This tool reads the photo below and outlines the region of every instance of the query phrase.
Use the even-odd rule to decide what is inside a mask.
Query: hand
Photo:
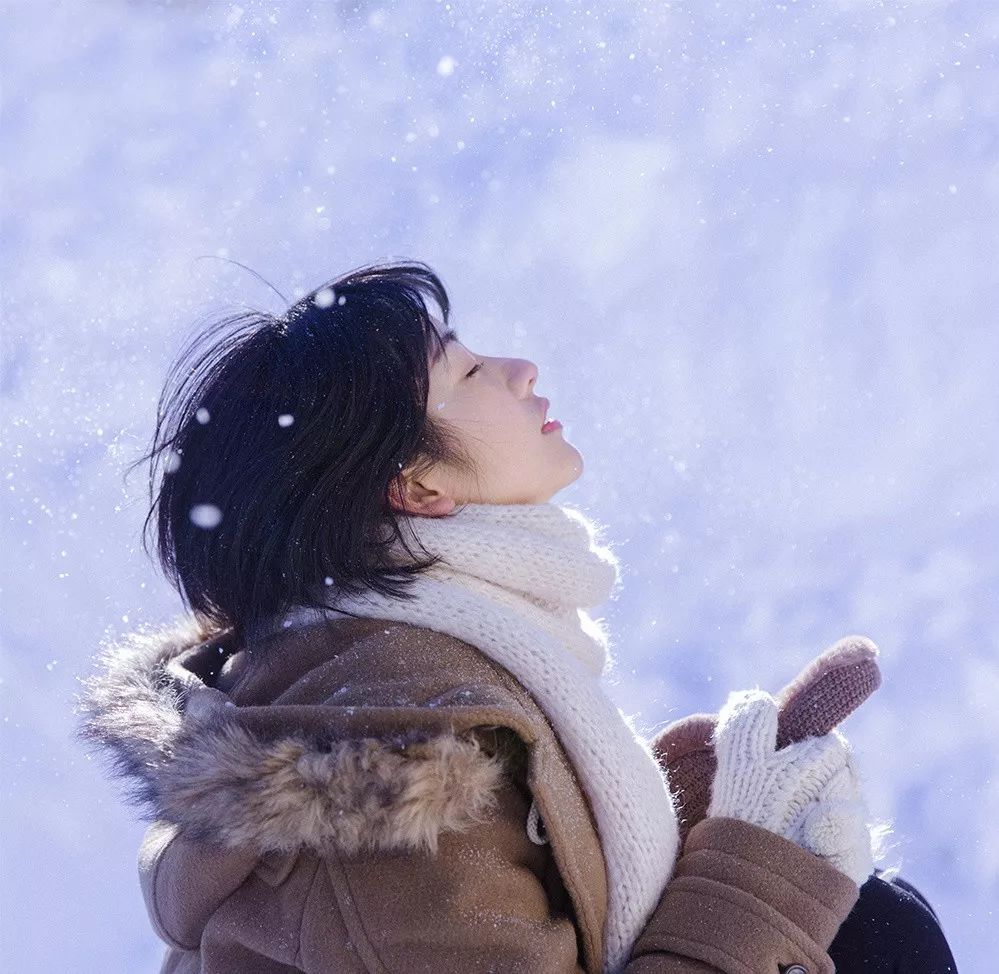
[[[867,814],[847,741],[838,731],[812,736],[777,749],[779,708],[776,700],[767,692],[758,689],[731,692],[719,715],[713,737],[717,768],[707,815],[737,818],[778,834],[826,860],[860,885],[874,871],[870,837],[865,821]]]
[[[877,664],[878,648],[868,637],[855,635],[841,638],[808,664],[793,681],[776,694],[780,709],[777,744],[782,747],[789,742],[826,734],[843,721],[879,687],[882,678]],[[692,827],[706,815],[717,766],[712,741],[717,718],[716,714],[700,713],[676,720],[660,731],[650,743],[654,754],[667,774],[677,810],[682,842]]]

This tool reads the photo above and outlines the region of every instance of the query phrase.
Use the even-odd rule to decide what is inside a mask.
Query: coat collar
[[[160,628],[134,633],[105,649],[79,700],[80,738],[110,754],[113,773],[127,781],[129,797],[153,823],[141,861],[149,876],[161,874],[168,850],[186,868],[210,851],[220,878],[219,902],[242,882],[258,858],[269,861],[303,847],[352,855],[371,849],[435,851],[441,832],[460,830],[486,817],[503,774],[503,753],[483,746],[482,730],[510,730],[528,747],[527,782],[544,825],[559,872],[576,909],[588,971],[600,970],[607,899],[605,865],[592,815],[563,748],[539,707],[521,685],[471,644],[433,630],[376,619],[341,619],[269,637],[265,651],[275,666],[261,666],[263,645],[238,646],[230,630],[212,631],[190,617]],[[216,904],[193,904],[184,931],[193,937]],[[231,670],[250,659],[250,672],[235,682]]]

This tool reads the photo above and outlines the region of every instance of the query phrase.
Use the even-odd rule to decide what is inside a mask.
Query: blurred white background
[[[625,566],[623,593],[606,607],[618,661],[612,695],[646,732],[690,711],[719,709],[729,688],[778,688],[837,637],[860,632],[880,645],[885,685],[846,725],[874,812],[896,823],[889,858],[935,905],[962,971],[992,969],[999,889],[999,651],[999,433],[999,248],[999,8],[989,0],[665,3],[369,2],[150,2],[5,3],[2,30],[3,258],[2,888],[0,966],[9,971],[156,972],[162,951],[143,909],[134,864],[143,825],[72,738],[74,693],[101,641],[182,610],[138,545],[147,496],[141,470],[124,483],[121,470],[147,446],[163,374],[200,313],[246,305],[281,311],[281,300],[250,274],[209,254],[245,262],[291,298],[362,262],[400,257],[424,259],[440,273],[454,300],[454,323],[472,350],[529,357],[541,367],[537,387],[587,460],[583,477],[555,499],[580,506],[602,523]]]

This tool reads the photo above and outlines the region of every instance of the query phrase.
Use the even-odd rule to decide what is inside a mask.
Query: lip
[[[554,419],[547,422],[542,428],[542,433],[545,434],[553,432],[562,429],[562,423],[556,419]]]

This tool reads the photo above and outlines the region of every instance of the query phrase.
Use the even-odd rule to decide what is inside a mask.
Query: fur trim
[[[77,737],[111,754],[113,774],[129,781],[129,799],[150,818],[176,823],[191,838],[223,845],[287,852],[302,846],[351,854],[367,849],[436,851],[439,832],[464,830],[486,819],[504,777],[506,762],[500,748],[490,749],[479,736],[396,734],[389,740],[371,737],[321,740],[302,735],[283,734],[269,739],[240,725],[237,707],[221,705],[195,708],[185,715],[184,692],[166,669],[171,659],[183,650],[224,634],[210,632],[191,619],[155,630],[130,634],[99,657],[102,671],[86,680],[76,711],[82,715]],[[208,690],[207,695],[224,699],[218,691]]]

